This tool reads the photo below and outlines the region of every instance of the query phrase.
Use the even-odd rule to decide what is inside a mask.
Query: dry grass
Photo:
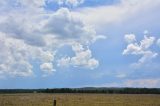
[[[121,94],[122,95],[114,94],[0,94],[0,106],[53,106],[53,98],[56,98],[57,102],[57,106],[160,106],[160,95],[130,95],[132,94],[127,95]]]

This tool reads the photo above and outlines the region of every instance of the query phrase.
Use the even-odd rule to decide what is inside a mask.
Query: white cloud
[[[155,40],[155,37],[150,37],[144,36],[144,38],[141,42],[140,40],[140,47],[142,50],[146,50],[147,49],[151,46],[152,46]]]
[[[133,43],[135,44],[129,44],[125,50],[123,51],[123,55],[129,54],[133,54],[136,55],[141,54],[142,50],[141,52],[141,49],[137,43]]]
[[[145,63],[149,62],[158,55],[158,54],[150,50],[150,48],[153,44],[155,40],[155,37],[149,37],[145,35],[144,34],[144,39],[140,41],[140,44],[139,44],[136,42],[131,43],[127,45],[127,48],[123,51],[123,55],[127,55],[130,54],[134,55],[138,55],[142,56],[138,61],[138,62],[132,65],[137,66],[138,66],[138,67],[144,64]],[[127,39],[126,41],[128,42],[130,40],[128,40],[128,36],[126,37],[125,35],[125,39]],[[136,41],[135,37],[134,36],[134,41]]]
[[[0,69],[1,73],[7,74],[13,76],[29,76],[33,74],[32,70],[32,66],[29,62],[28,58],[30,53],[29,52],[27,49],[30,47],[26,45],[23,41],[16,39],[7,37],[4,33],[0,33],[0,50],[1,48],[0,56],[1,60],[0,61]]]
[[[32,21],[24,18],[29,16],[22,16],[22,13],[20,16],[17,12],[17,15],[16,13],[14,17],[12,13],[11,17],[9,14],[7,18],[1,22],[0,23],[0,31],[4,33],[7,33],[7,36],[9,36],[17,39],[21,39],[25,41],[25,42],[29,44],[34,45],[40,46],[45,45],[45,43],[41,35],[38,35],[39,32],[35,30],[38,30],[33,26],[35,26],[34,24],[36,23],[32,22],[29,21]]]
[[[40,56],[42,60],[43,61],[47,62],[51,62],[55,59],[54,58],[55,53],[51,53],[50,51],[44,51],[46,52],[41,51]]]
[[[147,49],[149,49],[150,46],[152,46],[155,40],[155,38],[154,37],[150,37],[144,36],[144,39],[140,41],[140,45],[137,44],[139,43],[132,43],[128,44],[127,49],[126,48],[123,52],[123,54],[144,54],[145,53]],[[126,41],[128,42],[128,37]],[[126,40],[126,35],[125,38]]]
[[[125,41],[128,43],[132,43],[136,41],[136,38],[134,34],[126,34],[125,37]]]
[[[71,58],[69,57],[64,57],[59,60],[58,61],[57,67],[58,66],[61,67],[59,66],[68,67],[70,64]]]
[[[160,3],[160,1],[158,0],[154,1],[154,2],[151,0],[143,0],[141,1],[137,0],[131,1],[133,0],[120,0],[120,2],[116,4],[112,5],[106,5],[94,7],[85,7],[76,11],[79,11],[74,13],[77,14],[78,17],[80,17],[85,20],[89,23],[94,25],[97,29],[106,30],[106,27],[110,26],[115,24],[118,25],[122,26],[128,24],[126,25],[131,26],[131,23],[136,25],[135,26],[137,27],[137,22],[139,25],[140,23],[143,24],[147,21],[147,22],[150,21],[146,19],[149,19],[153,21],[153,17],[149,15],[154,14],[153,11],[156,11],[154,10],[159,9]],[[126,22],[128,23],[123,23]],[[135,21],[136,23],[134,23]],[[150,5],[151,4],[153,5]],[[158,15],[158,12],[157,13]]]
[[[52,63],[44,63],[40,65],[41,70],[48,74],[49,73],[51,73],[55,71],[55,69],[53,67]]]
[[[79,42],[85,43],[89,43],[95,41],[98,37],[102,38],[101,34],[99,37],[96,33],[96,32],[91,26],[84,23],[83,20],[82,20],[74,15],[66,8],[62,8],[60,9],[56,12],[57,13],[52,14],[46,22],[45,21],[44,30],[45,34],[49,34],[56,37],[60,39],[67,39],[65,40],[70,39],[68,40],[72,39],[77,40]]]
[[[41,62],[39,63],[45,63],[49,62],[49,63],[54,61],[54,58],[55,52],[53,51],[46,50],[42,47],[30,45],[24,42],[23,40],[10,37],[11,36],[8,36],[4,33],[0,33],[0,49],[2,50],[0,53],[0,59],[1,57],[0,64],[0,71],[1,75],[8,76],[33,76],[34,74],[33,70],[33,66],[34,65],[30,64],[36,60]],[[47,70],[48,72],[54,70],[54,69],[50,70]]]
[[[99,64],[99,62],[93,58],[92,57],[91,51],[89,50],[86,50],[82,51],[76,52],[76,56],[71,58],[71,65],[72,63],[75,67],[78,66],[82,66],[92,69],[96,68]]]
[[[107,38],[101,35],[97,35],[95,30],[93,28],[86,24],[80,19],[74,15],[66,8],[61,8],[55,13],[51,15],[49,19],[45,22],[44,26],[45,30],[45,34],[47,34],[50,36],[54,36],[54,38],[58,39],[59,43],[66,45],[65,44],[72,46],[72,50],[75,52],[75,56],[73,57],[64,57],[58,60],[58,66],[69,66],[71,65],[76,67],[77,66],[81,66],[92,69],[96,68],[99,64],[99,63],[96,59],[92,58],[92,55],[90,50],[83,47],[85,45],[89,46],[92,43],[99,39],[102,39]],[[62,26],[64,27],[61,27]]]
[[[146,51],[143,56],[143,57],[139,59],[139,63],[144,63],[151,60],[152,59],[154,58],[159,54],[155,53],[151,52],[153,51]]]
[[[34,0],[30,5],[30,0],[24,0],[20,1],[16,0],[15,4],[16,3],[20,3],[18,7],[11,7],[13,9],[8,8],[12,5],[7,2],[0,2],[0,6],[5,8],[2,12],[0,8],[1,15],[0,20],[0,49],[2,50],[0,54],[0,76],[33,76],[34,72],[33,67],[38,66],[33,64],[34,63],[39,64],[40,69],[45,75],[53,73],[56,70],[54,66],[55,61],[60,60],[54,57],[61,54],[56,54],[56,51],[63,46],[66,45],[72,46],[75,42],[81,44],[81,45],[84,50],[73,50],[77,56],[70,58],[70,63],[73,64],[73,60],[77,63],[73,65],[81,66],[92,69],[98,66],[99,62],[92,57],[91,51],[87,49],[87,50],[83,48],[84,45],[89,46],[98,39],[104,38],[104,36],[99,36],[91,25],[85,23],[84,21],[77,17],[70,11],[66,8],[61,8],[54,12],[50,13],[42,7],[45,5],[43,0],[38,1]],[[80,56],[85,56],[88,58],[82,58],[78,64],[78,59],[80,59]],[[66,64],[65,62],[62,64]],[[17,8],[23,8],[22,9]],[[72,1],[67,1],[70,2]]]
[[[72,46],[72,50],[75,52],[75,56],[71,57],[69,57],[61,58],[58,62],[58,66],[69,66],[71,65],[75,67],[85,67],[91,69],[96,69],[94,68],[98,67],[99,63],[96,59],[92,58],[92,55],[90,50],[88,49],[83,48],[82,45],[78,44],[76,44]]]

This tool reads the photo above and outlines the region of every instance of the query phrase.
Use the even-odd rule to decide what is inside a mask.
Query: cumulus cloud
[[[30,47],[26,45],[23,41],[16,39],[7,37],[4,33],[0,33],[0,50],[1,48],[0,56],[1,60],[0,61],[0,69],[1,73],[8,74],[8,75],[25,76],[29,76],[33,74],[32,71],[32,66],[29,62],[28,58],[29,54],[29,51],[27,49]]]
[[[151,46],[152,46],[155,40],[155,37],[150,37],[144,36],[144,38],[141,42],[140,40],[140,47],[142,50],[146,50],[147,49]]]
[[[27,43],[33,45],[40,46],[45,45],[45,43],[42,37],[40,36],[42,35],[38,35],[39,33],[39,32],[35,30],[37,29],[32,26],[33,24],[32,22],[28,22],[28,20],[24,17],[21,15],[14,14],[18,16],[17,17],[12,15],[11,16],[9,15],[6,19],[1,22],[0,23],[0,28],[1,32],[6,33],[7,33],[8,36],[18,39],[22,39],[23,40]]]
[[[75,65],[73,66],[84,66],[88,68],[92,69],[96,68],[99,64],[99,63],[96,59],[92,58],[92,55],[90,50],[89,49],[85,50],[86,49],[80,49],[81,47],[79,44],[78,46],[76,45],[74,46],[72,46],[73,52],[74,50],[76,55],[74,56],[76,57],[72,57],[71,59],[71,63]]]
[[[125,37],[125,41],[128,43],[132,43],[136,41],[136,38],[134,34],[126,34]]]
[[[57,13],[52,14],[46,22],[44,26],[44,33],[47,34],[51,34],[58,38],[63,39],[72,39],[76,40],[80,42],[87,43],[95,41],[95,39],[99,38],[101,36],[97,36],[97,35],[94,29],[90,26],[84,23],[80,18],[76,17],[73,15],[72,14],[67,8],[62,8],[60,9],[56,12]]]
[[[83,46],[79,44],[76,44],[72,46],[72,50],[75,52],[75,56],[71,57],[68,57],[62,58],[59,60],[58,61],[58,66],[69,66],[71,65],[75,67],[85,67],[90,69],[94,69],[94,68],[98,67],[99,63],[96,59],[93,58],[90,50],[88,49],[83,48]]]
[[[123,55],[127,55],[131,54],[134,55],[138,55],[142,56],[138,61],[138,62],[133,65],[139,66],[143,65],[145,63],[150,61],[158,55],[157,53],[152,51],[151,49],[150,51],[150,48],[153,44],[155,40],[155,37],[151,37],[144,35],[144,39],[140,41],[140,44],[136,43],[138,42],[134,42],[132,41],[136,41],[135,35],[133,38],[133,35],[128,35],[126,36],[125,34],[125,39],[127,42],[131,42],[127,45],[127,48],[123,51]],[[130,40],[130,38],[133,39],[135,40]]]
[[[64,57],[60,59],[57,61],[57,66],[61,67],[59,66],[68,67],[70,66],[70,64],[71,58],[69,57]]]
[[[68,59],[64,57],[64,59],[61,64],[69,63],[70,65],[77,66],[82,66],[86,68],[92,69],[98,66],[99,62],[95,59],[92,56],[91,50],[87,49],[83,47],[84,45],[88,47],[98,39],[104,39],[105,37],[97,34],[93,27],[89,24],[87,24],[81,19],[75,16],[69,9],[65,8],[61,8],[56,11],[50,13],[42,7],[46,4],[44,0],[33,0],[32,3],[28,0],[15,0],[15,5],[11,4],[10,0],[2,2],[1,0],[0,6],[5,8],[1,8],[0,11],[2,14],[0,18],[0,47],[1,51],[0,56],[1,60],[0,61],[0,76],[34,76],[34,70],[35,65],[33,63],[38,64],[41,70],[45,75],[53,73],[57,69],[55,69],[54,65],[58,59],[54,57],[61,54],[56,53],[62,46],[67,45],[71,46],[75,53],[75,57],[68,57]],[[67,0],[66,3],[75,3],[74,5],[78,5],[76,3],[80,3],[83,1],[77,1]],[[79,43],[82,47],[77,50],[75,48],[75,43]]]
[[[50,36],[50,35],[54,36],[54,38],[58,39],[59,43],[66,44],[72,46],[72,49],[74,53],[75,51],[75,56],[73,57],[64,57],[59,60],[58,61],[58,66],[75,66],[75,67],[79,66],[83,66],[87,68],[93,69],[97,67],[99,64],[99,63],[96,59],[92,58],[92,55],[90,50],[83,47],[83,45],[87,45],[88,46],[92,43],[99,39],[105,39],[106,37],[101,35],[97,35],[95,30],[91,27],[83,22],[82,20],[77,17],[76,17],[66,8],[61,8],[55,13],[51,15],[44,25],[45,28],[44,33]],[[62,26],[64,27],[61,27]]]
[[[33,76],[34,72],[33,71],[33,66],[31,63],[35,60],[36,60],[43,64],[48,62],[49,63],[53,62],[54,61],[54,57],[55,53],[54,51],[45,50],[45,48],[37,46],[30,45],[24,42],[23,40],[14,38],[9,36],[4,33],[1,32],[0,35],[0,48],[2,51],[0,52],[0,56],[1,60],[0,61],[0,67],[1,75],[3,72],[3,75],[16,76]],[[53,70],[55,69],[46,70],[45,68],[45,73],[46,73]],[[49,67],[52,68],[54,67]],[[42,70],[44,69],[43,67]]]
[[[123,55],[128,54],[135,54],[136,55],[141,54],[141,49],[138,44],[129,44],[125,50],[123,51]]]
[[[52,63],[44,63],[40,65],[41,70],[45,72],[46,73],[51,73],[56,70],[53,69],[53,67]]]

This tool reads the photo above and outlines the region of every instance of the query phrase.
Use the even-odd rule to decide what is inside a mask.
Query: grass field
[[[56,98],[57,102],[57,105],[55,106],[160,106],[160,95],[144,95],[120,94],[0,94],[0,106],[53,106],[53,98]]]

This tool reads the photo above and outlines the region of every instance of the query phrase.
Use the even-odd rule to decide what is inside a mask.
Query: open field
[[[151,95],[143,94],[145,95],[129,94],[0,94],[0,106],[53,106],[53,98],[56,98],[57,102],[57,105],[55,106],[160,106],[160,95]]]

